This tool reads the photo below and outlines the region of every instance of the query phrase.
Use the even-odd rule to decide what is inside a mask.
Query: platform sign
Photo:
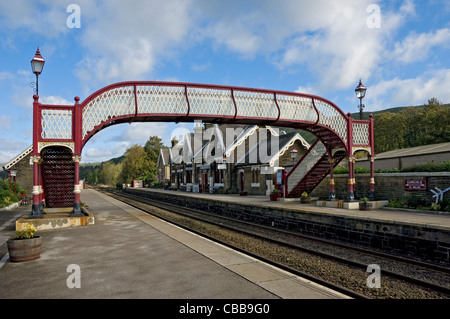
[[[404,180],[404,189],[407,190],[426,190],[426,180]]]
[[[277,184],[280,185],[282,184],[282,178],[283,170],[278,170],[277,173],[277,177],[276,175],[277,179]]]

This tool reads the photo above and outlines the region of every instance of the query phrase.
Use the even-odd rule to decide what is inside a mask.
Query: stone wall
[[[26,190],[27,192],[27,196],[31,196],[32,194],[33,182],[33,165],[30,165],[30,155],[28,155],[21,160],[10,169],[12,170],[16,170],[17,174],[16,178],[16,182],[20,187],[21,188]],[[13,182],[13,177],[11,179]]]
[[[431,190],[437,187],[444,190],[450,186],[450,172],[406,172],[404,173],[383,173],[375,174],[375,195],[377,199],[382,200],[396,199],[405,200],[412,198],[422,199],[429,203],[436,202]],[[369,188],[370,174],[356,174],[355,178],[356,182],[355,198],[369,197]],[[348,191],[348,174],[333,175],[335,176],[335,191],[337,199],[346,199]],[[310,195],[324,199],[328,198],[329,190],[329,175],[314,190]],[[404,190],[404,180],[426,180],[426,190]],[[444,198],[450,198],[450,190],[444,194]]]
[[[195,209],[203,210],[228,217],[295,232],[305,235],[351,244],[362,247],[368,247],[378,250],[425,260],[431,260],[442,263],[450,264],[450,234],[447,229],[429,228],[424,225],[404,224],[394,221],[375,220],[371,218],[361,218],[342,215],[320,213],[304,210],[290,210],[286,208],[266,207],[260,205],[244,204],[237,202],[227,202],[216,200],[212,197],[205,198],[195,197],[185,193],[165,192],[155,192],[148,190],[126,189],[127,192],[153,199]]]

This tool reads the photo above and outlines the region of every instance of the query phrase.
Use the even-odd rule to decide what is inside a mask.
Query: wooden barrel
[[[41,236],[36,236],[30,239],[11,239],[7,241],[7,245],[9,254],[9,258],[11,262],[21,262],[34,260],[40,258],[41,244]]]

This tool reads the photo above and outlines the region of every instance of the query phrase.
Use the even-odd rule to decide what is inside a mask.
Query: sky
[[[0,163],[8,162],[32,144],[32,97],[34,93],[30,83],[36,81],[29,64],[38,46],[46,62],[39,80],[40,103],[73,105],[75,95],[82,101],[92,93],[112,83],[138,80],[183,82],[238,86],[315,94],[334,102],[346,113],[357,113],[359,101],[354,91],[360,79],[367,88],[364,111],[371,112],[399,106],[422,105],[433,97],[444,103],[450,103],[450,2],[446,0],[417,1],[329,0],[302,1],[298,0],[98,0],[0,0]],[[191,124],[159,123],[117,124],[100,131],[85,145],[82,155],[82,163],[94,163],[123,155],[127,148],[135,144],[144,145],[150,136],[160,136],[168,146],[172,137],[192,128]]]

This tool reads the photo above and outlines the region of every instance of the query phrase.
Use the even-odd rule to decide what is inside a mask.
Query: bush
[[[413,208],[420,208],[428,205],[426,200],[419,197],[411,196],[413,197],[409,197],[406,202],[407,202],[408,207]]]
[[[429,162],[429,163],[413,165],[405,168],[400,170],[402,171],[400,172],[433,172],[450,171],[450,161],[442,161],[444,162],[435,163]]]
[[[26,194],[26,190],[20,189],[19,185],[14,185],[13,181],[11,184],[11,191],[9,188],[9,181],[3,180],[0,179],[0,208],[8,206],[20,200],[20,196],[21,192]],[[14,192],[14,186],[16,186],[16,188],[17,196]]]
[[[439,201],[440,209],[441,211],[450,212],[450,199],[444,199],[441,201]]]
[[[374,173],[387,173],[410,172],[441,172],[450,171],[450,161],[442,161],[444,162],[435,163],[431,162],[423,164],[419,164],[406,167],[400,170],[395,168],[387,170],[375,169]],[[348,167],[339,166],[333,169],[334,174],[348,174],[349,170]],[[355,173],[358,174],[366,173],[370,173],[370,169],[361,167],[355,166]],[[376,166],[376,160],[375,162],[375,168]]]
[[[10,205],[20,200],[18,198],[13,191],[8,190],[0,189],[0,207],[5,207]]]
[[[164,186],[165,185],[161,182],[155,182],[153,185],[152,183],[153,187],[154,188],[163,188]]]
[[[426,200],[422,199],[418,197],[410,197],[407,199],[393,199],[389,200],[387,207],[401,208],[416,209],[430,211],[441,211],[450,212],[450,199],[445,199],[436,203],[427,203]]]
[[[406,201],[395,199],[390,199],[388,204],[387,207],[402,208],[408,208],[408,205]]]

